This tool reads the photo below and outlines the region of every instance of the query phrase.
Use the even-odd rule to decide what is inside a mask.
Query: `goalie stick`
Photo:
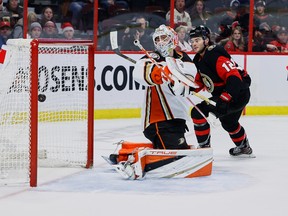
[[[121,53],[119,49],[117,40],[118,36],[118,34],[116,30],[114,30],[110,32],[110,41],[112,50],[118,55],[135,64],[136,64],[136,61],[133,59],[132,59],[129,57]]]

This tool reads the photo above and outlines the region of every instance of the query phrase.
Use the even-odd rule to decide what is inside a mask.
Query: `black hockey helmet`
[[[198,26],[190,31],[189,35],[190,39],[193,38],[197,37],[201,37],[205,40],[207,38],[209,38],[210,41],[210,32],[209,28],[203,25],[199,25],[201,26]]]

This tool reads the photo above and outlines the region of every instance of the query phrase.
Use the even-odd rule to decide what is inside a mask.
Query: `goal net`
[[[22,39],[13,39],[8,41],[6,46],[2,47],[1,55],[5,54],[4,62],[0,67],[1,78],[0,83],[0,185],[25,183],[29,183],[32,187],[37,185],[37,166],[56,167],[89,167],[93,165],[93,139],[94,85],[94,55],[93,44],[88,41],[58,41]]]

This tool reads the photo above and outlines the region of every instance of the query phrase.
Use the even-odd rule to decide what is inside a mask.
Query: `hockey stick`
[[[170,75],[177,77],[175,78],[177,79],[185,85],[188,86],[193,86],[194,84],[192,80],[191,80],[182,73],[179,68],[175,67],[174,66],[175,72]],[[143,46],[141,45],[139,40],[135,40],[134,43],[135,46],[139,47],[139,49],[143,51],[148,58],[155,64],[158,66],[156,67],[162,68],[162,66],[158,64],[159,63],[155,61],[148,52],[149,51],[145,50]],[[208,104],[215,106],[216,106],[216,104],[215,102],[210,100],[206,97],[196,92],[192,91],[192,94],[199,98],[203,100]],[[173,61],[175,61],[175,59],[171,57],[166,58],[166,59],[172,62]],[[169,80],[169,77],[165,77],[168,78]],[[178,64],[173,64],[176,65]]]
[[[118,37],[117,34],[118,36],[117,30],[114,30],[110,32],[110,41],[112,50],[118,55],[135,64],[136,64],[136,61],[133,59],[132,59],[129,57],[121,53],[118,46],[117,37]]]
[[[192,105],[200,114],[203,118],[205,118],[208,123],[214,128],[216,128],[218,126],[216,122],[217,118],[214,119],[214,117],[212,121],[211,121],[210,117],[209,119],[210,114],[207,118],[204,114],[192,100],[188,97],[185,98],[192,104]],[[213,114],[212,111],[211,114]],[[215,117],[214,114],[213,116]]]

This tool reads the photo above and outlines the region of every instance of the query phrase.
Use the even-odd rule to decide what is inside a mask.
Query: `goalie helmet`
[[[171,51],[177,47],[178,43],[178,36],[177,34],[171,27],[163,25],[160,25],[155,31],[153,35],[153,42],[156,49],[163,57],[167,57]]]
[[[190,31],[189,35],[191,40],[191,38],[193,38],[197,37],[201,37],[205,40],[207,38],[209,38],[210,41],[210,32],[209,28],[205,27],[207,26],[201,25],[199,26],[198,26]]]

